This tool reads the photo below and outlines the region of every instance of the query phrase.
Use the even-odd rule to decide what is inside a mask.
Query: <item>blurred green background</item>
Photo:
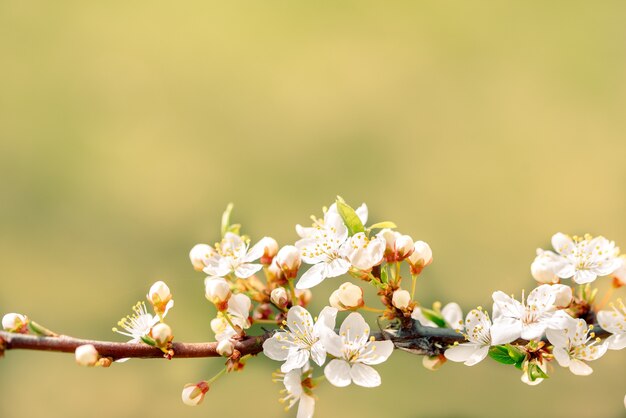
[[[271,234],[283,245],[297,239],[293,228],[340,194],[355,205],[368,202],[372,221],[394,220],[402,231],[432,244],[435,259],[418,286],[422,302],[457,300],[465,309],[488,304],[493,290],[519,293],[534,286],[528,270],[537,246],[547,246],[553,232],[602,234],[626,246],[626,3],[621,1],[483,2],[304,2],[2,1],[0,7],[0,312],[22,312],[60,332],[87,338],[125,340],[109,330],[157,279],[168,282],[177,302],[168,319],[179,341],[211,341],[209,320],[214,311],[203,297],[203,275],[192,270],[186,254],[196,242],[212,242],[219,238],[219,218],[227,202],[235,202],[234,217],[254,239]],[[246,372],[219,380],[200,407],[188,408],[179,401],[183,384],[211,376],[222,365],[218,359],[131,362],[106,369],[79,368],[70,355],[10,351],[0,363],[0,413],[1,417],[174,416],[286,416],[277,400],[280,386],[271,382],[270,372],[279,365],[261,357],[250,363]],[[612,352],[593,364],[595,374],[583,379],[562,368],[537,388],[521,384],[518,372],[490,361],[471,368],[452,363],[435,373],[423,369],[420,358],[399,352],[379,368],[384,383],[379,389],[320,387],[317,416],[478,417],[543,415],[548,416],[623,417],[625,353]],[[316,312],[340,280],[316,288]]]

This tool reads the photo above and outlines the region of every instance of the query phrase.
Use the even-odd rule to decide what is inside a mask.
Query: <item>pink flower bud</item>
[[[287,305],[288,300],[288,296],[286,291],[283,287],[279,287],[274,289],[273,289],[270,295],[270,298],[272,302],[273,303],[277,306],[283,308]]]
[[[410,256],[414,251],[414,244],[413,240],[410,236],[406,235],[402,235],[397,238],[395,242],[395,246],[396,260],[401,261]]]
[[[216,305],[217,309],[221,311],[226,310],[228,306],[228,301],[232,295],[231,291],[230,286],[224,278],[218,277],[208,277],[205,281],[205,295],[208,300]]]
[[[209,389],[208,381],[202,381],[196,384],[189,384],[185,385],[181,395],[182,400],[186,405],[191,406],[196,406],[200,404],[203,400],[205,396]]]
[[[422,241],[416,241],[414,244],[414,250],[412,254],[407,258],[407,260],[411,267],[411,274],[416,275],[420,273],[423,268],[432,263],[432,251],[430,247],[426,242]]]
[[[301,264],[300,251],[296,247],[291,245],[287,245],[280,249],[280,250],[276,256],[276,263],[281,269],[285,275],[287,279],[293,279],[296,277]]]
[[[260,240],[258,245],[262,245],[264,250],[263,256],[261,256],[260,260],[263,265],[269,266],[272,262],[273,258],[277,255],[279,248],[277,241],[273,238],[269,237],[265,237]]]

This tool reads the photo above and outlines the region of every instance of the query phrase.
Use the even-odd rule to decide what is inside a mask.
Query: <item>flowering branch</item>
[[[84,345],[93,345],[102,357],[108,357],[114,360],[125,358],[163,358],[164,354],[159,348],[140,343],[126,343],[80,339],[63,335],[56,337],[41,336],[12,333],[0,331],[0,353],[6,350],[21,349],[70,353],[74,353],[77,347]],[[172,358],[189,358],[220,357],[217,348],[218,342],[189,343],[173,342],[171,348],[175,354]],[[234,344],[234,349],[238,351],[243,355],[254,355],[262,352],[262,344],[271,335],[267,333],[259,336],[249,336]]]
[[[77,347],[88,344],[93,345],[101,356],[116,360],[124,358],[141,358],[146,359],[163,358],[164,354],[160,349],[146,344],[128,343],[81,339],[63,335],[55,337],[13,333],[0,331],[0,355],[7,350],[21,349],[67,353],[74,353]],[[451,329],[420,326],[419,322],[415,322],[412,330],[385,330],[380,333],[373,334],[375,340],[389,340],[393,342],[395,347],[418,355],[434,356],[442,354],[448,346],[464,342],[466,337]],[[172,342],[171,347],[175,354],[171,358],[200,358],[221,357],[217,350],[218,342],[185,343],[181,342]],[[268,332],[258,336],[248,336],[234,344],[234,350],[238,351],[241,356],[259,354],[263,349],[263,343],[273,334]],[[605,337],[610,334],[595,324],[595,334],[599,337]],[[524,345],[529,341],[520,339],[514,343]]]
[[[492,292],[492,314],[480,306],[464,315],[459,304],[434,302],[430,309],[418,300],[417,283],[422,271],[434,261],[430,245],[395,231],[396,224],[386,221],[367,226],[368,212],[366,204],[354,209],[340,198],[324,211],[323,218],[312,217],[312,227],[296,226],[297,242],[280,248],[275,239],[266,236],[253,245],[249,237],[240,233],[240,225],[230,223],[231,204],[222,217],[221,240],[213,245],[196,244],[189,255],[193,268],[206,274],[204,282],[205,297],[216,308],[216,316],[209,322],[217,341],[201,343],[173,342],[173,331],[164,319],[175,303],[169,286],[160,280],[152,285],[146,296],[149,305],[141,301],[112,330],[131,339],[125,343],[85,340],[57,334],[19,313],[4,315],[0,335],[0,356],[10,348],[73,353],[79,365],[108,367],[114,362],[134,358],[184,358],[223,357],[226,366],[210,379],[184,385],[180,398],[190,407],[201,403],[212,384],[227,372],[241,371],[250,358],[262,352],[266,357],[282,363],[272,379],[284,385],[282,402],[290,409],[298,402],[298,418],[310,418],[314,413],[316,387],[324,381],[338,388],[352,384],[370,388],[381,385],[382,379],[375,366],[387,360],[396,348],[423,357],[423,366],[435,371],[449,360],[473,366],[487,358],[522,371],[521,382],[534,386],[548,378],[555,364],[568,368],[574,375],[587,376],[594,371],[587,363],[598,359],[611,350],[626,349],[626,307],[620,298],[611,303],[612,291],[626,285],[626,255],[621,255],[614,242],[602,237],[571,237],[557,232],[551,240],[555,251],[539,249],[529,272],[539,284],[520,299],[501,291]],[[313,296],[311,289],[322,282],[344,276],[375,289],[380,307],[366,304],[362,287],[351,281],[344,282],[330,295],[327,305],[315,317],[307,308]],[[598,290],[590,285],[600,276],[613,278],[613,286],[600,303],[595,302]],[[377,312],[377,332],[373,332],[360,311]],[[246,334],[254,323],[274,327],[257,336]],[[577,287],[562,283],[570,279]]]

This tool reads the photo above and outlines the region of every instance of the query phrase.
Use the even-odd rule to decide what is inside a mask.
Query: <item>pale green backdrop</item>
[[[209,320],[214,311],[203,297],[202,275],[191,270],[186,254],[194,243],[218,239],[219,214],[230,200],[236,204],[234,216],[255,239],[272,234],[282,245],[295,241],[294,227],[340,194],[354,204],[368,202],[373,220],[394,220],[403,232],[431,243],[436,261],[424,274],[419,290],[422,302],[457,300],[465,309],[489,303],[492,290],[518,293],[534,286],[528,270],[536,247],[546,245],[554,232],[603,234],[626,247],[626,3],[619,1],[484,2],[480,1],[367,2],[47,1],[0,1],[0,312],[22,312],[61,332],[90,338],[124,340],[109,331],[156,279],[168,281],[177,302],[168,319],[180,341],[212,340]],[[179,401],[183,384],[211,376],[220,366],[220,360],[132,361],[106,370],[79,368],[68,355],[10,351],[0,363],[0,414],[3,418],[119,416],[215,416],[278,417],[285,416],[269,374],[278,364],[259,357],[244,373],[219,380],[201,407],[188,408]],[[453,417],[542,416],[623,417],[625,352],[610,352],[594,366],[592,377],[575,377],[562,368],[537,388],[522,385],[517,371],[489,361],[471,368],[451,363],[435,374],[422,368],[420,358],[399,352],[379,368],[384,385],[377,389],[321,387],[317,417]],[[338,280],[316,289],[318,310]]]

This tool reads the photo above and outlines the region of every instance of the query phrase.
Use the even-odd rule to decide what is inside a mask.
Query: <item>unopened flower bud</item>
[[[349,282],[345,282],[336,290],[332,293],[329,299],[329,304],[336,309],[343,311],[343,310],[356,309],[364,305],[363,294],[363,290],[359,287]]]
[[[82,366],[88,366],[90,367],[96,365],[99,359],[99,354],[94,345],[90,344],[86,344],[77,347],[75,351],[75,358],[77,363]]]
[[[531,265],[531,274],[536,281],[543,284],[553,284],[559,282],[559,278],[555,273],[555,269],[558,268],[560,262],[557,255],[549,251],[544,251],[540,249],[537,249],[537,256]]]
[[[196,406],[200,404],[203,400],[205,396],[209,389],[208,381],[202,381],[196,384],[189,384],[185,385],[181,395],[182,400],[186,405],[191,406]]]
[[[205,260],[215,255],[215,250],[210,246],[206,244],[196,244],[191,250],[189,254],[190,260],[193,266],[196,271],[202,271],[206,266]]]
[[[276,262],[276,257],[270,265],[267,270],[268,282],[272,282],[277,284],[282,285],[287,283],[287,279],[282,269],[278,266]]]
[[[219,342],[217,346],[217,353],[224,357],[230,357],[233,353],[234,349],[234,345],[230,339],[226,339],[219,341]]]
[[[205,295],[208,300],[215,304],[218,310],[223,311],[227,309],[228,305],[228,300],[230,299],[231,295],[230,285],[226,281],[224,278],[218,277],[208,277],[205,281]]]
[[[150,301],[157,311],[162,311],[170,300],[173,299],[169,287],[163,281],[156,281],[151,287],[146,298]]]
[[[419,274],[423,268],[427,266],[432,263],[432,251],[430,247],[426,242],[422,241],[416,241],[414,244],[414,249],[413,253],[409,256],[407,260],[411,267],[411,274]]]
[[[550,287],[555,296],[554,305],[561,308],[565,308],[569,306],[573,299],[573,295],[572,288],[568,286],[560,284],[555,284]]]
[[[3,316],[2,325],[4,330],[9,332],[20,333],[27,333],[27,326],[28,322],[27,318],[23,315],[16,313],[10,313]]]
[[[296,289],[295,294],[296,292],[296,296],[299,301],[299,305],[303,307],[305,307],[308,305],[312,298],[312,293],[310,289]]]
[[[413,240],[410,236],[406,235],[401,235],[396,239],[395,244],[396,260],[399,261],[403,260],[408,257],[413,253],[414,249],[414,244]]]
[[[156,325],[151,329],[151,335],[154,340],[159,347],[163,347],[167,345],[172,339],[172,330],[166,323],[160,323]]]
[[[445,363],[447,359],[444,355],[439,355],[437,356],[424,356],[422,362],[423,366],[427,369],[433,371],[435,371],[439,369]]]
[[[380,231],[377,236],[385,240],[386,245],[385,250],[385,257],[388,262],[392,262],[395,261],[395,241],[401,234],[390,229],[386,228]]]
[[[392,298],[392,303],[396,308],[401,309],[406,309],[411,301],[411,297],[409,292],[405,290],[399,289],[394,292]]]
[[[276,256],[276,263],[281,269],[284,273],[287,279],[293,279],[296,277],[301,264],[300,251],[296,247],[291,245],[287,245],[280,249],[280,250]]]
[[[618,288],[626,285],[626,254],[619,257],[620,264],[618,268],[611,274],[613,277],[613,287]]]
[[[269,266],[272,262],[273,258],[277,255],[279,248],[277,241],[273,238],[269,237],[265,237],[260,240],[258,245],[262,245],[264,250],[263,256],[260,258],[260,262],[264,265]]]
[[[288,296],[286,291],[284,287],[280,287],[273,289],[270,295],[270,298],[272,302],[273,303],[277,306],[281,308],[284,308],[287,304],[288,300]]]

